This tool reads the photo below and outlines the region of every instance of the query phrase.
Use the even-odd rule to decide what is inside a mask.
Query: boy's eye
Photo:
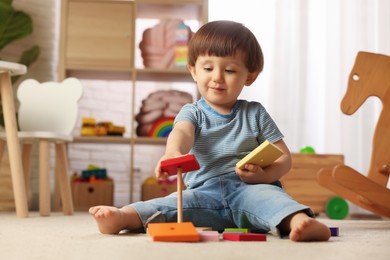
[[[210,67],[204,67],[204,70],[207,71],[212,71],[212,68]]]
[[[234,73],[237,71],[230,69],[226,69],[225,71],[228,73]]]

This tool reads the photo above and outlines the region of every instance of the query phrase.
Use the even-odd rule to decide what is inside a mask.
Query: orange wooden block
[[[148,224],[148,232],[151,237],[153,241],[170,242],[196,242],[200,241],[200,237],[194,225],[190,222],[183,222],[179,223],[152,223]]]

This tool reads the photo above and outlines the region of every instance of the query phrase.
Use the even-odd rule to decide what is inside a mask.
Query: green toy
[[[306,146],[300,149],[300,153],[314,154],[316,153],[314,148],[310,146]]]
[[[327,204],[326,207],[326,213],[329,218],[334,219],[340,220],[346,218],[349,212],[349,208],[348,204],[343,198],[339,197],[335,197],[331,199],[330,199]]]

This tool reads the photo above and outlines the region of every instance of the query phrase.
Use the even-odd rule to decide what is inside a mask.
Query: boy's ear
[[[189,70],[194,81],[197,82],[196,71],[195,66],[187,65],[188,70]]]
[[[245,81],[245,85],[248,86],[250,86],[257,78],[259,74],[259,72],[251,72],[253,73],[248,73],[247,80]]]

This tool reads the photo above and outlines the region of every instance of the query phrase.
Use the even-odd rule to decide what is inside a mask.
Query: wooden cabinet
[[[130,71],[134,66],[134,44],[135,22],[135,5],[133,1],[71,0],[62,0],[61,36],[60,77],[63,78],[67,76],[67,71],[72,70],[87,70]]]
[[[317,174],[320,169],[325,168],[332,168],[337,165],[344,165],[344,156],[337,154],[303,154],[297,153],[292,155],[292,168],[288,173],[281,178],[281,182],[287,193],[299,202],[308,206],[317,214],[326,212],[326,205],[329,200],[337,196],[335,193],[321,186],[317,181]]]
[[[135,133],[136,124],[134,121],[137,110],[135,106],[135,100],[139,83],[144,81],[161,82],[193,82],[189,72],[184,68],[163,69],[145,68],[142,63],[139,47],[143,29],[141,25],[145,21],[157,21],[170,18],[180,19],[190,24],[193,31],[197,30],[200,26],[207,22],[208,16],[208,0],[74,0],[61,0],[61,32],[59,66],[59,79],[63,79],[69,76],[75,76],[80,78],[113,80],[120,79],[129,80],[129,88],[132,88],[132,103],[128,113],[131,118],[131,125],[125,127],[130,129],[130,137],[125,138],[117,137],[76,137],[75,142],[96,143],[119,143],[131,145],[130,158],[130,201],[133,201],[132,196],[134,172],[134,147],[139,144],[164,145],[166,140],[162,138],[137,137]]]
[[[130,19],[134,16],[134,4],[125,2],[91,2],[70,1],[68,7],[68,12],[69,18],[66,25],[66,33],[67,37],[65,54],[66,67],[75,69],[84,68],[122,70],[127,70],[133,67],[134,48],[133,46],[134,28],[134,19]]]

